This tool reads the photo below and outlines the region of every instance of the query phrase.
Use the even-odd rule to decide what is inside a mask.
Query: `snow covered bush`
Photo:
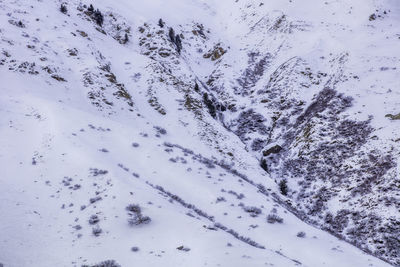
[[[144,216],[142,215],[140,206],[136,204],[131,204],[127,206],[126,209],[128,212],[128,217],[129,215],[128,221],[129,225],[133,226],[134,225],[147,224],[151,222],[151,218],[147,216]]]
[[[260,214],[262,213],[261,209],[253,206],[252,207],[246,206],[244,206],[242,207],[245,212],[249,213],[251,217],[256,217]]]
[[[121,267],[121,265],[120,265],[116,262],[114,261],[116,260],[108,260],[101,262],[97,264],[91,265],[84,265],[81,267]]]
[[[92,215],[89,220],[89,224],[92,225],[97,224],[100,220],[98,216],[96,215]]]
[[[190,251],[190,248],[182,245],[176,248],[179,250],[187,252]]]
[[[283,223],[283,218],[282,218],[275,214],[269,214],[267,217],[267,222],[271,224],[278,223]]]
[[[65,4],[61,4],[60,9],[60,11],[64,14],[68,13],[67,12],[67,8]]]
[[[300,238],[304,238],[306,235],[306,233],[302,231],[298,232],[296,236]]]
[[[98,236],[102,233],[102,229],[98,226],[97,226],[93,228],[92,231],[93,235],[97,237]]]

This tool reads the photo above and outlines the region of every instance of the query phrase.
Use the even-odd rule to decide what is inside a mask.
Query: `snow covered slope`
[[[0,266],[145,266],[400,266],[399,161],[399,51],[399,31],[400,7],[396,1],[337,1],[333,2],[305,1],[200,1],[194,0],[108,1],[0,0],[0,161],[2,172],[0,179]]]

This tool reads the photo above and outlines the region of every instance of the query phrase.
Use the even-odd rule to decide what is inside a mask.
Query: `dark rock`
[[[282,149],[282,147],[278,145],[276,145],[268,149],[263,151],[263,156],[265,156],[265,157],[271,154],[275,154],[279,153]]]

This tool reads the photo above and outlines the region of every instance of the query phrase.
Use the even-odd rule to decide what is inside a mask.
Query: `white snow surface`
[[[381,37],[399,35],[400,6],[395,0],[379,1],[384,6],[390,6],[392,19],[381,35],[371,35],[363,20],[365,15],[373,12],[374,1],[297,1],[267,1],[240,23],[241,13],[238,1],[162,0],[109,0],[87,1],[103,12],[111,12],[131,27],[128,44],[122,45],[111,37],[96,30],[96,25],[78,10],[79,1],[67,1],[68,15],[59,12],[61,2],[54,0],[2,0],[0,4],[0,60],[4,60],[0,67],[0,201],[0,263],[7,267],[46,266],[76,266],[89,265],[112,259],[122,266],[341,266],[356,267],[390,265],[327,233],[303,222],[278,203],[272,195],[280,193],[277,185],[259,166],[258,160],[235,135],[207,114],[198,116],[183,107],[184,93],[158,81],[150,86],[148,81],[155,77],[149,68],[155,60],[144,54],[139,42],[139,29],[145,22],[155,28],[159,18],[177,30],[195,22],[201,23],[211,32],[210,43],[222,42],[228,47],[231,76],[240,72],[247,59],[241,49],[245,43],[261,47],[275,44],[245,38],[252,20],[257,20],[264,12],[270,14],[283,12],[295,20],[306,20],[306,24],[315,25],[315,30],[305,33],[293,53],[317,60],[325,50],[339,51],[344,47],[358,47],[350,60],[362,75],[368,76],[368,67],[361,61],[369,57],[367,50],[386,58],[399,66],[398,58],[392,59],[393,53],[399,53],[399,40],[386,41],[387,48],[379,45]],[[175,67],[190,80],[210,74],[214,63],[205,59],[184,41],[186,51]],[[399,82],[398,69],[381,72],[391,81],[384,89],[372,88],[368,90],[393,90],[392,98],[368,98],[368,91],[362,92],[360,98],[365,109],[375,108],[376,103],[387,101],[394,103],[380,108],[382,114],[399,112]],[[118,83],[123,83],[133,102],[131,107],[124,98],[113,95],[116,87],[105,78],[100,67],[108,64]],[[152,218],[149,224],[129,225],[126,207],[130,204],[139,204],[143,214]],[[114,104],[99,107],[91,104],[88,94],[92,87],[104,87],[105,97]],[[250,183],[215,163],[210,169],[195,154],[216,161],[223,160],[248,178]],[[159,186],[214,218],[207,219],[156,188]],[[149,86],[156,90],[158,100],[166,111],[166,115],[159,114],[149,103]],[[30,74],[18,67],[22,62],[36,63],[33,68],[38,74]],[[84,73],[102,73],[92,79],[95,83],[84,86]],[[351,29],[332,38],[344,19]],[[268,223],[266,217],[274,213],[283,219],[282,223]],[[227,231],[214,226],[218,223],[234,231],[245,238],[238,239]],[[253,217],[244,207],[257,207],[261,212]],[[89,225],[89,217],[96,214],[100,220],[97,225]],[[26,27],[14,26],[9,20],[21,21]],[[98,226],[102,231],[98,237],[93,234],[92,229]],[[382,135],[399,128],[398,124],[384,131]],[[66,80],[60,81],[51,77],[54,73]],[[72,56],[68,50],[76,48],[77,56]],[[261,193],[257,185],[265,185],[265,193]],[[321,21],[326,25],[335,25],[324,31]],[[250,105],[250,101],[244,99],[239,105]],[[259,247],[250,244],[243,239],[255,241]],[[304,99],[311,99],[313,95],[304,93]],[[325,34],[331,39],[337,42],[324,41]],[[108,171],[97,175],[94,169]],[[178,250],[180,246],[188,247],[189,251]],[[306,237],[296,236],[302,230]],[[130,251],[132,247],[139,247],[137,252]],[[290,59],[291,54],[279,55]],[[90,199],[101,197],[91,204]],[[356,31],[363,32],[353,38]],[[46,66],[54,72],[48,73]]]

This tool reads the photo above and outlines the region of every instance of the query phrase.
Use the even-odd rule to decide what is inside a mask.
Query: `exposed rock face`
[[[272,154],[276,154],[280,152],[282,149],[283,148],[279,145],[274,145],[274,146],[268,149],[263,151],[263,156],[267,157],[268,156]]]
[[[228,100],[228,105],[234,103],[240,110],[236,112],[225,111],[224,125],[236,134],[261,161],[261,166],[278,182],[284,179],[288,182],[288,196],[292,201],[292,206],[302,218],[396,265],[400,265],[399,212],[400,195],[398,166],[399,154],[398,144],[399,136],[394,129],[398,126],[384,122],[385,118],[373,109],[366,109],[358,91],[365,86],[375,86],[354,73],[362,73],[365,68],[348,64],[353,52],[351,49],[332,55],[328,59],[320,58],[321,64],[311,64],[312,58],[298,55],[283,61],[282,52],[296,50],[294,32],[299,30],[289,16],[284,15],[274,20],[265,16],[251,26],[245,38],[258,39],[254,35],[260,34],[258,28],[269,29],[270,36],[259,37],[260,42],[269,43],[247,51],[248,61],[238,76],[229,76],[229,71],[213,71],[212,82],[208,84],[221,100]],[[397,121],[399,116],[388,113],[386,117],[393,121]],[[299,31],[313,31],[309,23],[303,23],[308,26]],[[385,137],[384,131],[394,133],[391,138]],[[231,66],[221,64],[219,68],[228,70]],[[378,121],[383,121],[386,126],[376,127]],[[237,82],[227,85],[227,81],[235,78]],[[329,66],[323,64],[324,59],[329,61]],[[359,62],[363,62],[364,58],[358,58]],[[388,96],[393,92],[388,91]]]

